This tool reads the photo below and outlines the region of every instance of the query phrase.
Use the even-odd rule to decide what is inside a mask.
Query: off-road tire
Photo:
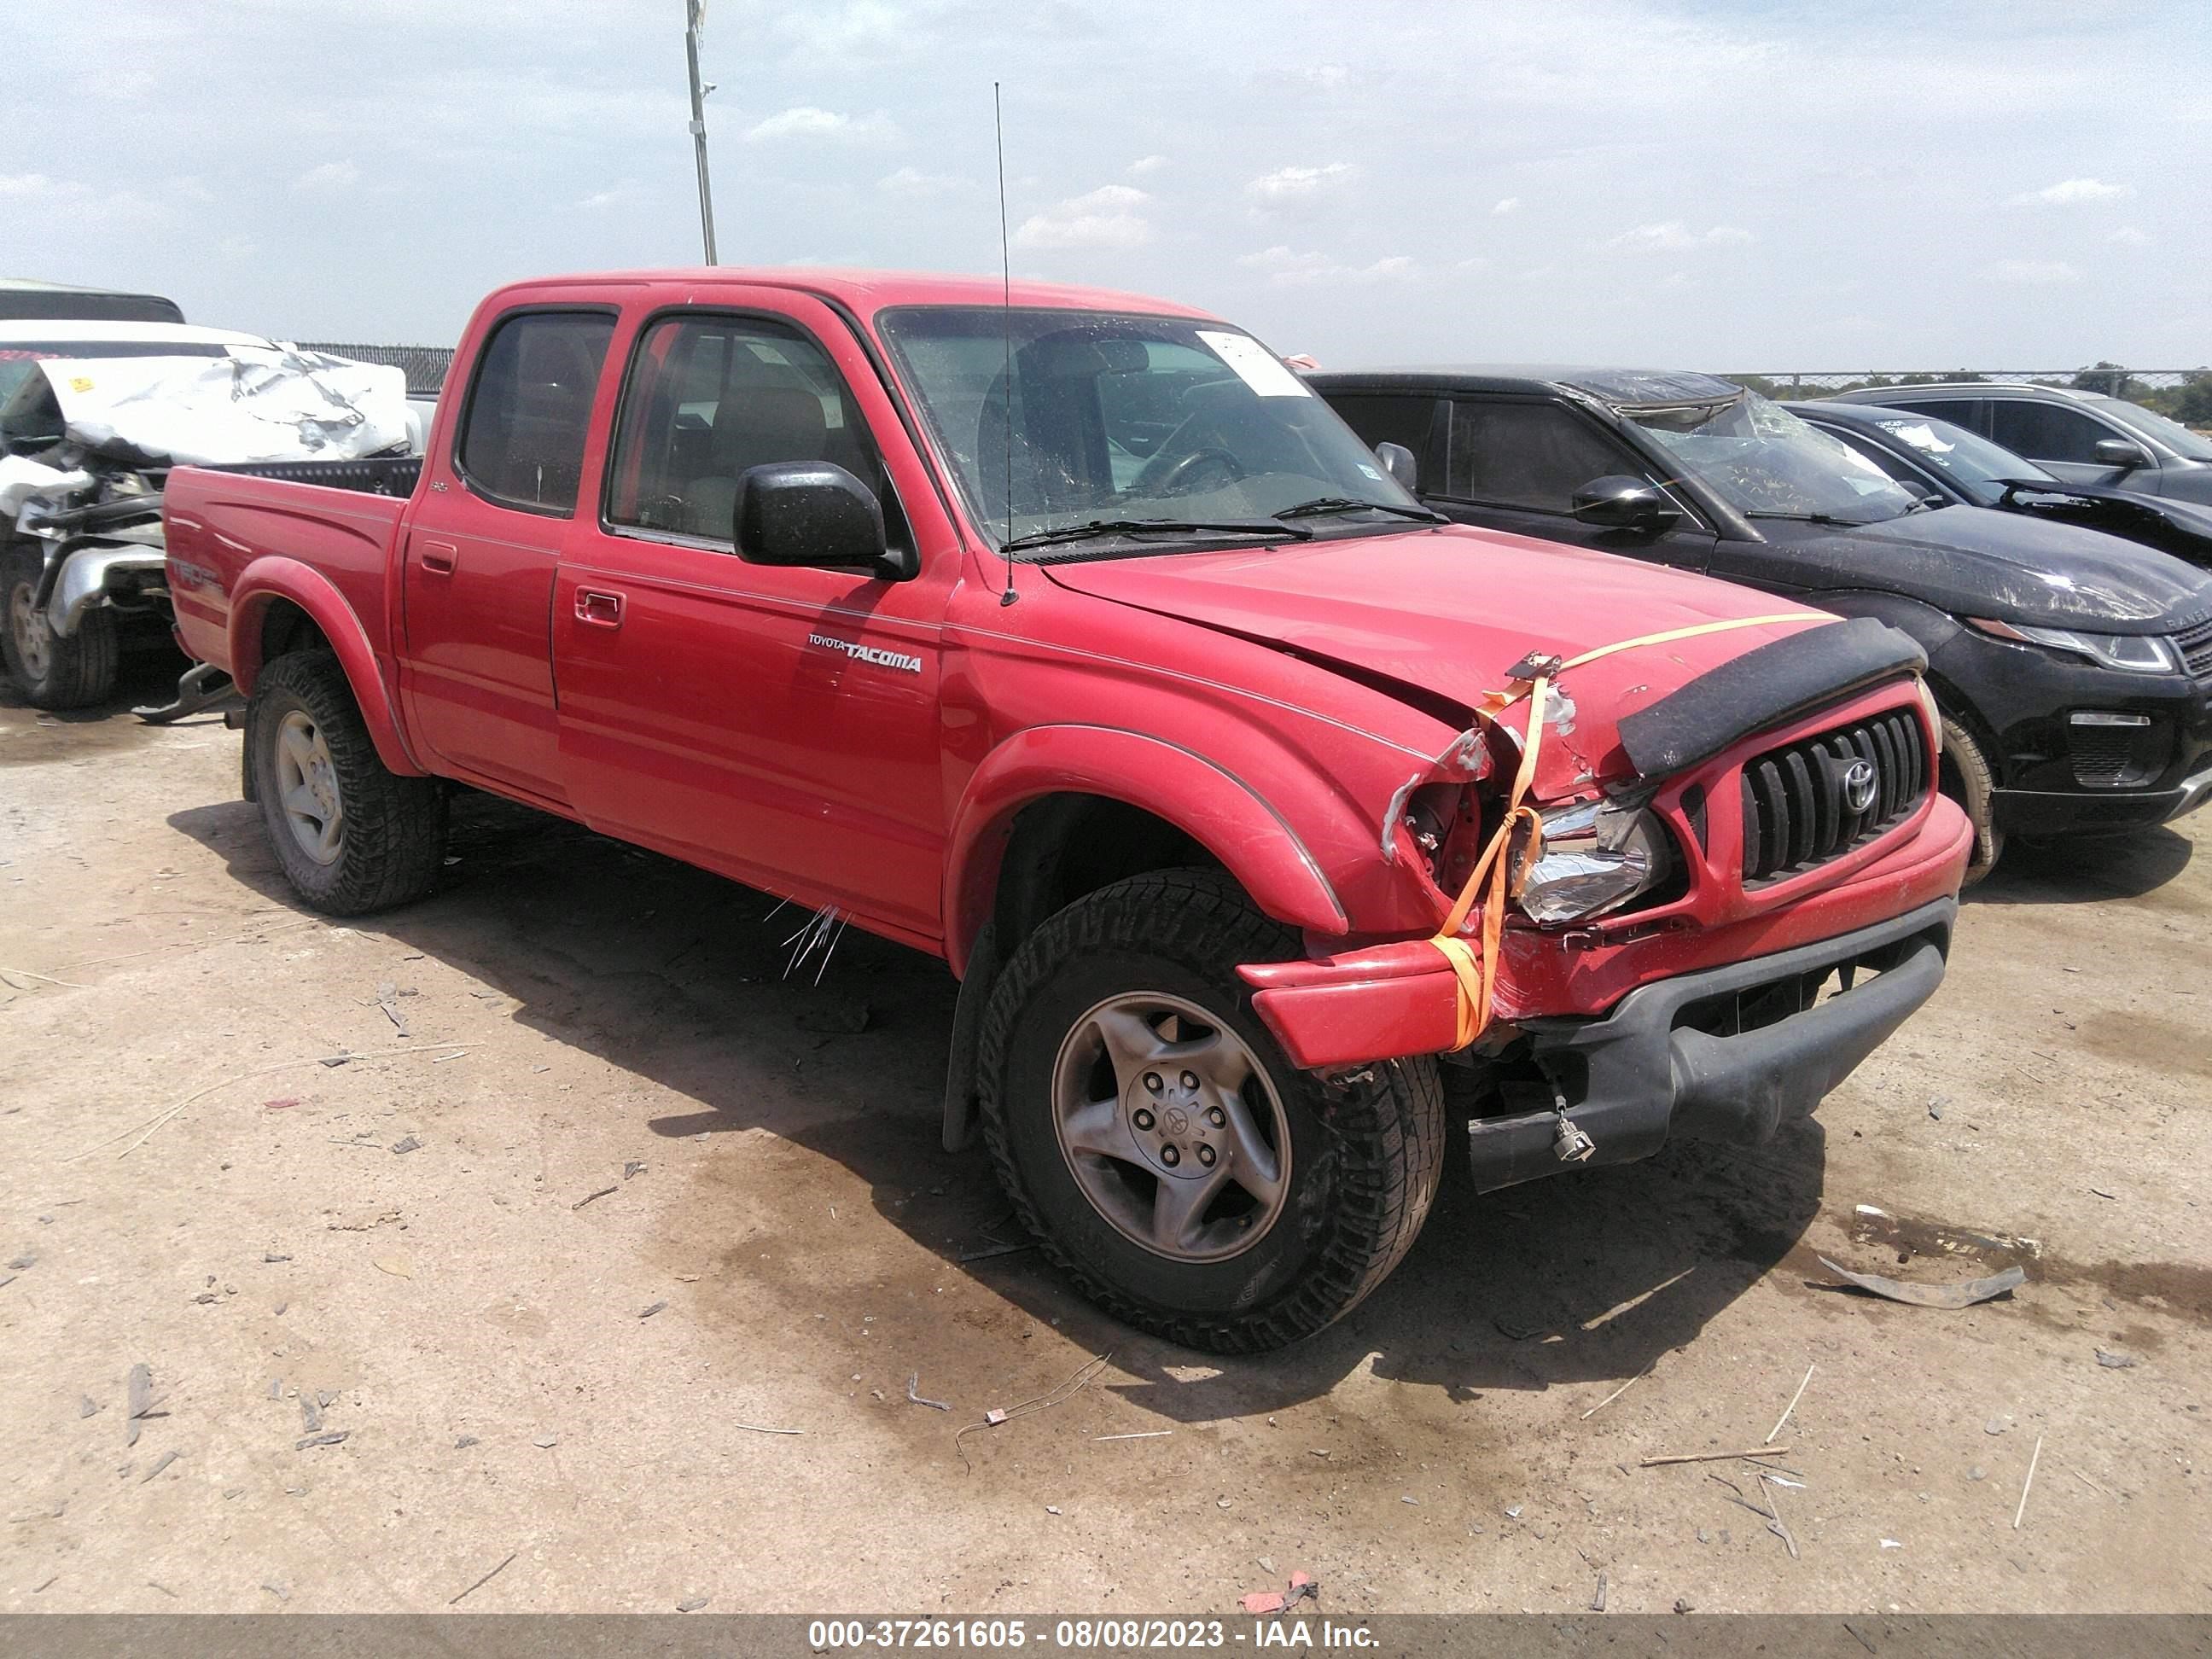
[[[1437,1193],[1445,1147],[1444,1113],[1435,1061],[1424,1057],[1376,1065],[1359,1081],[1335,1087],[1294,1067],[1254,1011],[1237,965],[1297,956],[1297,935],[1260,913],[1231,880],[1215,870],[1181,869],[1133,877],[1086,896],[1050,917],[1019,946],[994,988],[983,1018],[979,1059],[982,1129],[1000,1180],[1043,1253],[1093,1302],[1119,1320],[1188,1347],[1230,1354],[1274,1349],[1317,1332],[1349,1312],[1384,1279],[1415,1241]],[[1071,1176],[1052,1121],[1051,1079],[1057,1052],[1073,1024],[1103,998],[1133,991],[1164,993],[1197,1005],[1241,1040],[1274,1085],[1288,1127],[1292,1151],[1289,1189],[1279,1214],[1253,1245],[1223,1261],[1183,1262],[1143,1249],[1103,1218]]]
[[[331,915],[358,915],[410,902],[431,891],[441,866],[446,817],[443,787],[432,778],[397,776],[380,759],[343,670],[333,653],[320,650],[287,654],[265,665],[256,684],[247,709],[246,744],[265,832],[289,885],[306,905]],[[273,752],[280,725],[293,710],[305,711],[327,744],[343,813],[343,836],[335,862],[319,865],[301,848],[283,811]]]
[[[54,635],[41,617],[31,617],[30,625],[45,629],[43,665],[37,667],[26,659],[16,636],[19,599],[27,606],[41,578],[43,564],[36,550],[19,545],[9,550],[0,567],[4,574],[4,593],[0,593],[0,649],[8,673],[33,707],[49,710],[67,710],[97,704],[112,695],[119,665],[119,640],[114,612],[102,605],[83,611],[75,632],[67,638]]]
[[[1974,832],[1974,843],[1961,885],[1972,886],[1987,876],[2001,857],[2005,845],[2005,833],[1994,825],[1995,775],[1978,743],[1961,724],[1947,715],[1942,719],[1942,752],[1940,769],[1941,791],[1958,804],[1966,814]]]

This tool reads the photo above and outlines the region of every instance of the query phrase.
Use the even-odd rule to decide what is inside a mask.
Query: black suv
[[[2212,576],[2161,553],[2078,526],[1925,499],[1847,447],[1756,393],[1706,374],[1519,367],[1316,374],[1310,380],[1426,503],[1452,519],[1698,570],[1900,628],[1921,643],[1943,718],[1942,787],[1969,811],[1978,837],[1971,879],[1994,863],[2008,831],[2032,836],[2133,829],[2180,817],[2212,793]]]

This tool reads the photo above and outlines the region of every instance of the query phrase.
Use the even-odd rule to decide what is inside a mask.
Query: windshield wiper
[[[1281,520],[1328,515],[1362,510],[1371,510],[1423,522],[1446,522],[1444,516],[1425,507],[1375,501],[1340,496],[1321,496],[1281,509],[1272,516]]]
[[[1745,513],[1744,517],[1753,520],[1771,520],[1805,522],[1828,526],[1846,527],[1863,527],[1877,520],[1856,519],[1821,512],[1799,514],[1774,511],[1753,511]]]
[[[1235,534],[1311,540],[1314,532],[1304,527],[1271,520],[1212,521],[1178,520],[1161,519],[1099,520],[1036,531],[1002,543],[1000,550],[1004,553],[1107,537],[1153,534]]]

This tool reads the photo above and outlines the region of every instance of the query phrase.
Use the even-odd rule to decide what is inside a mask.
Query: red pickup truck
[[[1312,1333],[1352,1308],[1399,1261],[1425,1220],[1455,1125],[1484,1188],[1650,1153],[1674,1135],[1759,1140],[1822,1097],[1933,992],[1942,975],[1970,832],[1931,784],[1939,739],[1911,641],[1686,573],[1437,521],[1401,486],[1410,457],[1370,451],[1252,336],[1199,312],[1121,294],[932,277],[713,269],[538,280],[495,292],[471,319],[421,461],[360,464],[328,485],[179,468],[166,492],[167,561],[182,643],[248,692],[245,786],[301,900],[337,915],[404,902],[433,886],[447,792],[466,785],[567,816],[941,957],[961,981],[945,1095],[947,1147],[981,1134],[1025,1224],[1085,1293],[1126,1321],[1200,1348],[1252,1351]]]

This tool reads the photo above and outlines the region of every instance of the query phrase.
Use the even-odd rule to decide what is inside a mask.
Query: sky
[[[2212,360],[2212,14],[2204,0],[1928,0],[1923,3],[1547,0],[1281,4],[1250,1],[709,0],[702,51],[718,241],[725,264],[830,264],[995,274],[1000,257],[991,85],[1003,82],[1008,226],[1016,275],[1133,289],[1207,307],[1328,367],[1450,362],[1606,362],[1725,371],[2195,366]],[[698,263],[701,249],[684,63],[684,0],[106,0],[96,7],[9,0],[9,117],[0,126],[0,273],[166,292],[195,320],[303,340],[449,344],[487,289],[544,273]]]

